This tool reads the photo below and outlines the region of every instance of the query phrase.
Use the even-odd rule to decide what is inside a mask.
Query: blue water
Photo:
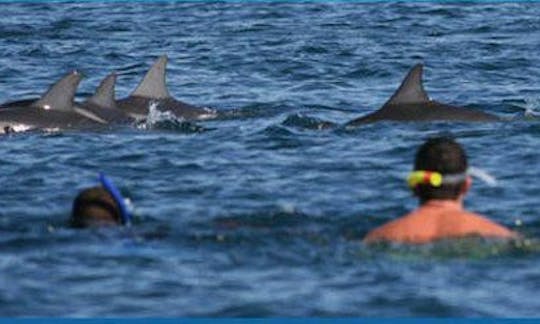
[[[535,114],[540,111],[540,3],[466,4],[404,3],[357,4],[353,3],[3,3],[0,19],[0,102],[36,96],[67,71],[77,68],[86,75],[78,91],[78,101],[92,94],[100,79],[113,70],[118,71],[117,98],[128,96],[157,56],[169,54],[168,83],[170,92],[183,101],[220,110],[226,117],[212,121],[186,123],[170,120],[153,121],[145,125],[96,131],[33,132],[0,137],[0,316],[461,316],[540,317],[540,283],[539,148],[540,124]],[[418,145],[431,135],[452,133],[466,148],[472,164],[497,178],[495,187],[476,180],[465,206],[524,234],[526,241],[506,244],[479,241],[443,243],[417,248],[369,248],[361,244],[362,237],[371,229],[416,207],[416,203],[404,183]],[[410,67],[419,62],[425,63],[425,87],[433,99],[493,113],[511,121],[502,123],[378,123],[350,130],[339,125],[379,108],[398,86]],[[132,228],[76,230],[67,226],[72,200],[80,189],[97,184],[97,172],[105,171],[134,202],[137,219]]]

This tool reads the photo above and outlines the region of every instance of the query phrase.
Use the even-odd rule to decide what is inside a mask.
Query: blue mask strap
[[[132,216],[129,211],[126,205],[123,197],[120,192],[110,179],[100,172],[99,176],[99,180],[102,185],[107,192],[111,195],[119,207],[123,225],[131,225]]]

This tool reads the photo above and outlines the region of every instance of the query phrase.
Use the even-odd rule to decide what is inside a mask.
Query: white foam
[[[54,127],[56,128],[46,128],[42,130],[47,133],[52,133],[59,132],[61,129],[58,127]]]
[[[23,124],[12,124],[14,125],[4,124],[6,125],[2,125],[0,130],[0,134],[6,134],[12,132],[24,132],[32,129],[33,127],[29,125]],[[6,128],[8,129],[6,132]]]
[[[14,125],[11,127],[13,131],[18,132],[24,132],[29,130],[32,129],[32,126],[23,124],[16,124],[18,125]]]
[[[149,105],[149,111],[144,123],[137,126],[141,129],[150,129],[157,123],[167,121],[171,121],[173,122],[178,121],[182,121],[182,119],[177,118],[172,112],[168,111],[161,111],[157,108],[158,106],[158,102],[151,102]]]
[[[534,117],[532,118],[539,116],[540,112],[539,113],[540,107],[540,98],[526,98],[525,100],[525,104],[516,104],[514,105],[522,109],[523,109],[523,113],[525,117]]]

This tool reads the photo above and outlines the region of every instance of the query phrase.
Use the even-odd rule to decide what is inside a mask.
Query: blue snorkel
[[[99,180],[102,185],[106,191],[110,194],[119,207],[121,216],[122,224],[128,226],[130,225],[132,220],[132,216],[128,209],[124,199],[120,192],[111,180],[102,173],[99,173]]]

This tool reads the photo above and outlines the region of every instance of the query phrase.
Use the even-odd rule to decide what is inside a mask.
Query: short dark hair
[[[100,186],[96,186],[82,190],[75,199],[73,203],[72,213],[70,222],[73,227],[86,227],[97,224],[121,224],[121,212],[118,205],[110,194],[105,189]]]
[[[468,167],[467,158],[465,151],[460,144],[450,137],[435,137],[427,140],[417,151],[413,170],[435,171],[440,173],[444,176],[446,174],[456,174],[465,173]],[[464,181],[454,184],[443,184],[439,187],[434,187],[428,184],[421,184],[413,189],[422,202],[433,199],[457,199],[462,191]]]

